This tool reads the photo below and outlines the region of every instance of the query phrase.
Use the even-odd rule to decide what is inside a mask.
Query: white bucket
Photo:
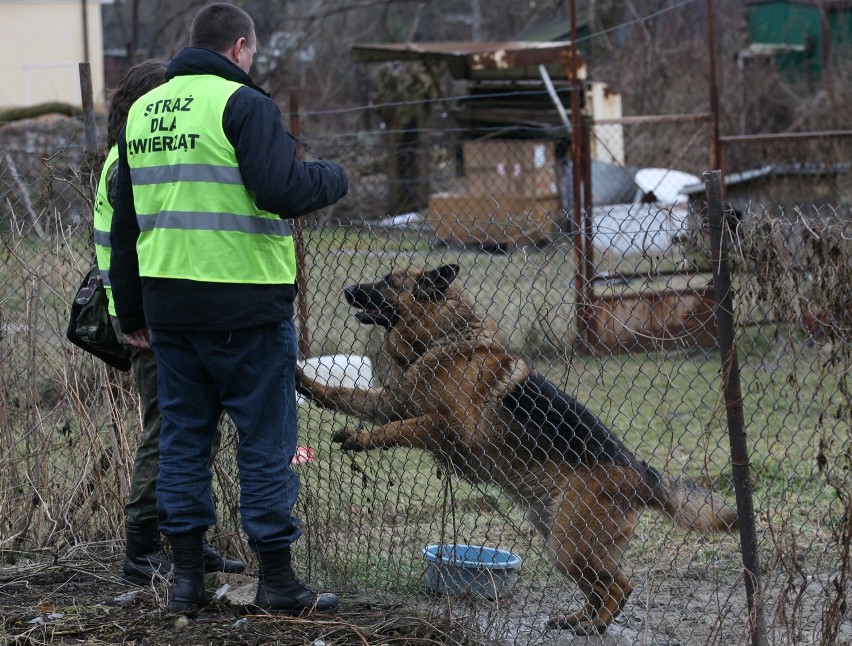
[[[367,356],[342,354],[343,353],[310,358],[299,363],[305,375],[325,385],[364,389],[371,387],[373,378],[373,369],[371,360]],[[304,399],[297,394],[297,400],[300,404]]]

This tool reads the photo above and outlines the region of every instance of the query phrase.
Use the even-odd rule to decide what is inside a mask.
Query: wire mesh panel
[[[71,119],[3,126],[4,149],[0,163],[0,213],[2,280],[0,286],[0,339],[3,370],[0,406],[3,438],[0,465],[2,485],[2,549],[17,550],[50,545],[57,548],[78,542],[115,536],[120,518],[115,517],[126,491],[126,476],[132,456],[133,417],[120,412],[135,409],[122,379],[108,380],[105,368],[72,347],[65,339],[69,302],[93,256],[91,225],[91,188],[81,176],[83,160],[80,126]]]
[[[349,171],[351,194],[337,205],[298,221],[302,279],[299,449],[292,464],[303,484],[296,511],[305,533],[293,550],[301,574],[315,586],[341,592],[342,610],[374,608],[367,625],[398,611],[456,631],[438,643],[517,644],[579,643],[577,634],[602,632],[601,644],[747,644],[751,629],[739,541],[718,336],[717,298],[702,193],[690,194],[680,176],[675,199],[667,199],[662,175],[632,176],[623,194],[578,210],[592,237],[575,228],[570,155],[563,139],[460,141],[450,129],[421,129],[404,141],[378,128],[362,130],[360,113],[310,114],[301,123],[304,156],[339,160]],[[852,507],[850,448],[850,216],[847,196],[835,192],[815,209],[790,212],[767,199],[728,219],[736,329],[761,571],[760,602],[765,609],[770,644],[842,644],[852,640],[849,610]],[[89,192],[75,172],[83,163],[76,123],[69,120],[38,141],[38,130],[3,128],[20,143],[4,149],[0,178],[2,230],[0,433],[0,551],[7,562],[21,562],[43,550],[63,556],[85,542],[120,552],[122,510],[140,423],[133,378],[105,367],[64,341],[68,302],[92,256]],[[219,522],[210,538],[255,566],[240,532],[235,429],[224,419],[224,446],[213,465]],[[701,168],[692,163],[679,169],[698,178]],[[676,169],[677,154],[654,167]],[[641,136],[623,138],[626,151]],[[102,575],[118,578],[117,566]]]
[[[425,589],[423,548],[432,544],[479,545],[506,550],[524,560],[511,596],[471,608],[464,596],[451,605],[459,617],[476,613],[479,629],[497,641],[540,643],[551,635],[545,626],[577,608],[573,576],[584,580],[570,562],[576,549],[585,560],[623,560],[633,583],[618,578],[622,596],[608,603],[625,606],[614,630],[629,640],[661,631],[646,604],[649,595],[664,595],[668,636],[694,635],[695,596],[714,606],[713,616],[726,607],[729,624],[725,632],[745,630],[738,608],[728,597],[737,590],[736,540],[730,534],[703,536],[698,558],[688,546],[696,537],[672,526],[665,515],[641,515],[642,481],[632,481],[633,473],[653,474],[651,480],[661,482],[665,472],[699,479],[712,488],[730,493],[722,424],[713,424],[706,410],[718,412],[718,361],[686,339],[669,354],[583,353],[575,317],[572,248],[564,243],[507,255],[455,248],[394,251],[399,243],[378,232],[350,236],[351,253],[311,257],[309,297],[329,318],[311,319],[311,331],[323,330],[321,351],[333,354],[340,373],[349,365],[370,366],[371,372],[361,371],[361,388],[392,384],[372,394],[402,409],[366,419],[331,412],[311,402],[303,412],[307,442],[317,444],[319,477],[342,471],[341,499],[355,498],[343,506],[346,536],[359,536],[365,545],[355,551],[370,555],[376,570],[371,576],[388,576],[396,583],[386,588],[394,596],[405,590]],[[435,311],[425,302],[412,321],[396,321],[387,334],[384,325],[362,325],[352,318],[378,316],[341,286],[383,281],[416,292],[418,279],[394,271],[415,268],[416,272],[457,265],[451,297],[465,302],[465,314]],[[398,437],[375,450],[334,456],[351,439],[383,434],[372,423],[392,425],[396,417],[440,415],[426,438]],[[586,473],[583,456],[598,455],[607,466],[601,474]],[[677,565],[678,557],[697,573],[683,581]],[[608,487],[625,479],[624,490],[597,491],[598,477]],[[417,388],[426,390],[432,406],[420,411]],[[677,617],[670,605],[689,597],[684,616]],[[407,330],[429,331],[426,339],[407,339]],[[423,367],[424,374],[410,374],[435,356],[436,366]],[[446,599],[434,604],[434,611],[445,611]],[[628,600],[623,593],[631,584],[636,590]],[[590,606],[601,605],[593,590]],[[388,321],[405,313],[384,313]],[[704,626],[708,637],[720,629]],[[382,299],[393,300],[384,285]],[[730,558],[713,558],[728,549]],[[602,579],[620,571],[592,575]],[[335,398],[332,408],[347,408]],[[654,470],[639,465],[646,458]],[[464,369],[446,366],[456,360]],[[316,514],[320,501],[308,506]]]

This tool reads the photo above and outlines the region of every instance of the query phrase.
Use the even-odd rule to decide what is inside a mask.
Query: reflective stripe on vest
[[[137,214],[140,231],[150,231],[157,227],[172,229],[195,230],[220,230],[240,232],[252,234],[265,234],[281,236],[287,236],[292,233],[288,222],[280,219],[274,220],[239,216],[229,213],[165,212],[161,212],[152,216]]]
[[[179,181],[212,182],[227,184],[243,184],[242,177],[238,168],[231,168],[194,164],[178,164],[171,166],[144,168],[136,169],[133,173],[133,186],[140,186],[150,184],[160,184]]]
[[[137,246],[140,276],[187,279],[199,281],[256,284],[291,284],[295,282],[296,267],[295,252],[290,224],[277,215],[258,208],[244,185],[235,151],[224,132],[222,123],[225,107],[232,94],[243,86],[212,75],[179,76],[143,96],[131,107],[126,128],[127,156],[133,184],[134,200],[140,232]]]
[[[94,208],[94,238],[96,257],[97,262],[108,299],[108,311],[112,316],[116,315],[109,278],[110,256],[111,250],[110,235],[113,213],[113,208],[110,203],[108,194],[109,176],[115,171],[118,158],[118,146],[113,146],[108,153],[103,166],[98,185]]]

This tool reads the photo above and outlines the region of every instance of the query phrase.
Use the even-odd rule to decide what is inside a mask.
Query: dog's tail
[[[646,467],[646,478],[651,486],[652,494],[648,503],[650,507],[666,513],[677,526],[706,532],[717,531],[734,531],[738,529],[737,513],[729,504],[709,493],[697,483],[686,478],[676,478],[660,473],[651,467]]]

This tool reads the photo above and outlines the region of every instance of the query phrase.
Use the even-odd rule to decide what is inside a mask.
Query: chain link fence
[[[369,598],[376,607],[398,607],[459,626],[469,643],[555,644],[607,605],[606,595],[558,559],[581,543],[596,577],[612,570],[591,561],[617,561],[633,592],[617,602],[604,644],[747,644],[753,634],[752,601],[763,610],[768,644],[840,644],[852,642],[850,537],[852,533],[852,394],[850,390],[852,273],[848,145],[832,141],[828,188],[817,195],[813,179],[802,179],[795,209],[767,190],[751,201],[743,176],[741,202],[729,183],[725,237],[730,263],[748,462],[759,573],[757,599],[747,599],[739,534],[682,529],[666,511],[642,510],[641,483],[624,490],[630,469],[585,469],[590,444],[571,445],[564,414],[538,408],[543,393],[524,399],[515,389],[534,373],[560,390],[548,402],[579,402],[604,424],[631,454],[665,476],[687,479],[733,506],[738,502],[730,450],[718,316],[703,177],[708,129],[700,118],[662,124],[601,124],[591,129],[599,151],[590,167],[594,209],[575,209],[570,138],[563,133],[533,140],[497,136],[468,140],[450,126],[388,133],[363,110],[301,114],[292,125],[307,145],[303,156],[331,158],[347,167],[351,189],[344,201],[298,222],[304,260],[299,321],[304,372],[326,385],[375,390],[386,384],[372,420],[322,406],[322,399],[300,401],[300,451],[295,465],[303,484],[297,510],[305,533],[294,552],[306,580],[350,599]],[[123,504],[141,422],[133,382],[64,341],[70,299],[93,256],[90,195],[80,122],[65,119],[3,125],[0,165],[0,357],[0,555],[8,566],[49,553],[59,559],[84,551],[122,554]],[[388,280],[398,301],[392,320],[432,335],[415,339],[356,321],[377,321],[392,295],[377,303],[343,294],[347,286],[370,284],[399,269],[426,272],[452,266],[442,275],[466,314],[413,306],[412,278]],[[255,563],[240,534],[234,431],[225,418],[226,434],[214,470],[219,522],[209,536],[221,548]],[[445,567],[439,546],[482,546],[512,556],[486,569]],[[391,420],[438,413],[411,405],[427,401],[445,406],[424,438],[392,437]],[[438,362],[409,382],[400,376],[425,357],[453,358],[455,369]],[[572,510],[547,501],[569,490]],[[797,154],[788,143],[789,159],[809,159],[806,143]],[[566,614],[585,609],[588,617],[566,621]],[[478,573],[471,587],[454,576]],[[446,287],[434,274],[430,286],[440,292]],[[544,501],[531,512],[522,499]],[[406,383],[411,400],[398,400]]]

